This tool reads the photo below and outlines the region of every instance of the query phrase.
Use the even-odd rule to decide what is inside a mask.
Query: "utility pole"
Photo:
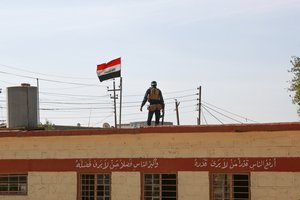
[[[4,117],[2,121],[2,119],[0,119],[0,124],[2,124],[2,122],[5,122]],[[2,88],[0,88],[0,95],[2,92]],[[2,107],[0,105],[1,113],[2,115]]]
[[[114,101],[114,114],[115,128],[118,128],[117,123],[117,116],[116,103],[116,99],[118,99],[118,94],[117,96],[116,91],[120,91],[120,113],[119,118],[120,116],[119,121],[119,128],[121,128],[121,116],[122,100],[122,77],[120,77],[120,84],[119,89],[116,89],[115,83],[115,79],[113,79],[113,89],[109,89],[108,87],[108,91],[113,91],[113,96],[111,96],[111,99],[115,100]]]
[[[117,128],[117,119],[116,104],[116,100],[118,97],[116,95],[116,90],[120,90],[118,89],[116,89],[115,86],[115,79],[113,79],[113,89],[112,90],[108,89],[108,91],[113,91],[113,96],[110,98],[114,100],[114,114],[115,128]]]
[[[200,88],[196,88],[199,90],[197,94],[199,95],[197,101],[198,99],[198,115],[197,124],[200,125],[201,123],[201,94],[202,90],[201,92],[201,86],[198,87]]]
[[[121,119],[122,104],[122,77],[120,77],[120,83],[119,87],[120,93],[120,100],[119,115],[119,128],[121,128],[121,122],[122,124]]]
[[[175,105],[176,113],[177,121],[177,125],[180,125],[179,116],[179,110],[178,109],[180,102],[177,102],[177,99],[175,99]]]
[[[38,124],[40,124],[40,109],[39,94],[39,79],[38,78],[36,79],[37,83],[37,107],[38,105],[37,112],[37,116]]]

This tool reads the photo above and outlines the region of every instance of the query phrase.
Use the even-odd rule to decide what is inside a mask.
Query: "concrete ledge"
[[[197,126],[193,125],[173,126],[157,126],[153,127],[133,128],[121,128],[97,129],[75,130],[14,130],[4,129],[0,130],[0,137],[20,137],[57,136],[63,136],[86,135],[98,135],[121,134],[136,134],[159,133],[193,133],[198,132],[199,134],[203,133],[214,132],[241,132],[266,131],[270,132],[277,131],[300,131],[300,122],[287,122],[283,123],[272,123],[250,124],[239,124],[217,125],[201,125]]]

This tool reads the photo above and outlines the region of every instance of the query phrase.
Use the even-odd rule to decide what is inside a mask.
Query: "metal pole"
[[[37,77],[37,121],[39,126],[40,122],[40,111],[39,104],[40,106],[39,99],[39,80]]]
[[[177,125],[180,125],[179,116],[179,112],[178,107],[180,103],[179,101],[178,103],[176,98],[175,101],[175,105],[176,111],[177,121]]]
[[[117,120],[116,105],[116,94],[115,83],[115,79],[113,79],[113,85],[114,99],[114,109],[115,123],[115,128],[117,128]]]
[[[201,91],[202,93],[201,89],[202,91],[201,86],[197,89],[199,89],[198,96],[199,94],[198,101],[199,99],[198,108],[198,125],[202,124],[201,123]]]
[[[121,128],[121,123],[122,125],[121,121],[121,117],[122,105],[122,77],[120,77],[120,101],[119,116],[119,128]]]
[[[0,123],[5,121],[4,120],[4,119],[2,111],[3,107],[0,105],[1,112],[1,116]],[[0,88],[0,95],[2,92],[2,88]]]

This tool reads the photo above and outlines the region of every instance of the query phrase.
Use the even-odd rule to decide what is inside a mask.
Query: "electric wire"
[[[76,95],[72,94],[60,93],[56,93],[44,92],[40,92],[41,94],[54,95],[61,96],[76,97],[85,97],[100,98],[106,97],[110,96],[108,94],[106,95],[97,96],[93,95]]]
[[[181,90],[169,92],[164,92],[163,95],[164,96],[167,94],[178,93],[182,93],[183,92],[195,90],[196,89],[188,89],[184,90]],[[123,95],[123,97],[131,97],[142,96],[142,97],[146,94],[130,94],[128,95]]]
[[[195,110],[191,110],[193,111],[185,111],[179,113],[182,114],[183,114],[195,112]],[[173,111],[174,111],[174,110],[173,109]]]
[[[175,99],[184,98],[188,97],[195,96],[195,94],[188,94],[190,95],[178,96],[174,96],[166,98],[164,98],[165,102],[168,102],[165,100],[171,100]],[[141,103],[141,101],[126,101],[128,102],[124,101],[123,103]],[[192,101],[190,100],[185,100],[188,101]],[[195,100],[197,99],[192,99]]]
[[[254,122],[256,121],[250,119],[233,113],[203,101],[203,108],[221,123],[224,124],[209,111],[209,109],[219,114],[236,122],[241,123],[242,122],[220,112],[216,110],[217,109],[222,111],[233,115],[246,120],[246,121],[250,121]],[[72,87],[72,89],[90,86],[99,86],[106,87],[108,86],[89,84],[85,84],[73,82],[60,81],[56,80],[47,79],[32,77],[33,76],[20,75],[2,71],[0,73],[10,75],[37,80],[47,81],[57,83],[78,85],[78,87]],[[83,95],[66,94],[46,92],[40,92],[41,96],[48,95],[56,96],[72,98],[72,100],[77,99],[86,100],[94,98],[104,98],[110,96],[108,95],[97,96],[91,95],[87,95],[81,94]],[[94,107],[88,108],[84,107],[64,108],[41,108],[41,111],[50,111],[69,112],[73,112],[83,110],[90,110],[109,109],[113,108],[108,106],[106,107]],[[94,103],[88,102],[85,103],[81,102],[63,102],[45,101],[41,101],[41,104],[46,105],[46,104],[67,105],[83,105],[81,104],[90,105],[112,105],[112,103],[100,103],[92,102]],[[169,97],[169,95],[166,95],[165,102],[168,105],[175,102],[168,100],[178,99],[182,102],[190,102],[198,100],[196,99],[191,99],[183,100],[179,98],[185,98],[197,95],[195,94],[187,94],[184,95]],[[141,101],[124,101],[126,102],[121,102],[125,105],[121,107],[124,109],[138,107],[140,106]],[[163,94],[176,94],[191,91],[196,89],[186,89],[188,90],[183,90],[167,92]],[[144,96],[142,95],[123,95],[124,97]],[[181,108],[186,108],[191,107],[196,105],[188,105],[184,106],[179,107]],[[48,75],[46,74],[31,72],[26,70],[20,70],[24,71],[37,74]],[[189,113],[194,111],[184,111],[180,113]],[[132,113],[132,115],[136,115],[141,113]],[[68,78],[61,76],[57,76],[55,77]],[[0,100],[1,102],[5,102],[4,100]],[[215,110],[211,107],[217,108]],[[175,111],[172,108],[171,111]],[[204,115],[204,112],[201,113]],[[127,105],[132,104],[134,105]]]
[[[69,84],[73,85],[88,86],[95,86],[95,84],[87,84],[75,82],[70,82],[64,81],[54,80],[42,78],[29,76],[16,74],[11,73],[2,71],[0,71],[0,73],[4,74],[9,75],[20,77],[31,79],[43,81],[56,83]],[[97,85],[100,87],[106,87],[108,86],[101,85]]]
[[[65,102],[51,101],[53,102],[49,101],[40,101],[40,104],[55,104],[70,105],[111,105],[111,103],[102,103],[86,102],[85,103],[79,102]]]
[[[213,109],[210,107],[206,105],[202,104],[202,107],[208,108],[209,109],[227,118],[239,123],[244,124],[242,122],[231,117],[229,117],[229,116],[219,112],[214,109]]]
[[[185,89],[187,90],[183,90],[168,92],[164,92],[164,94],[169,94],[176,93],[180,93],[189,91],[193,91],[196,89]]]
[[[202,108],[206,110],[206,112],[207,112],[214,118],[222,124],[225,124],[214,115],[205,107]]]
[[[251,121],[257,123],[259,122],[250,119],[246,117],[233,113],[224,109],[218,107],[207,102],[203,101],[202,102],[202,103],[207,104],[222,111],[236,116],[240,118],[245,119],[245,121]]]
[[[96,107],[92,108],[86,108],[82,107],[80,108],[42,108],[39,110],[46,110],[44,111],[48,110],[46,111],[53,110],[92,110],[107,109],[114,109],[111,107],[112,108],[107,107],[103,107],[99,108]]]
[[[193,96],[195,96],[195,94],[193,94],[189,95],[179,96],[166,98],[163,100],[167,100],[174,99],[183,98]]]
[[[62,88],[62,87],[57,88],[43,87],[42,88],[43,90],[47,89],[45,90],[66,90],[75,89],[79,89],[89,87],[98,87],[98,85],[94,85],[96,86],[81,86],[67,87]],[[41,90],[41,87],[40,88]]]
[[[208,122],[207,121],[204,113],[202,109],[201,112],[201,113],[206,124],[207,126]]]
[[[14,83],[1,80],[0,81],[1,82],[3,82],[4,83],[13,85]]]
[[[0,66],[10,69],[12,69],[25,72],[35,74],[47,76],[49,76],[61,78],[76,79],[90,80],[91,78],[75,77],[64,76],[58,75],[48,74],[36,72],[28,70],[27,70],[20,68],[12,66],[1,64],[0,65]]]

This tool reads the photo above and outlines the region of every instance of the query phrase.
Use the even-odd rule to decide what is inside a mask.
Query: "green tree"
[[[292,97],[291,95],[293,103],[298,105],[298,112],[297,110],[299,117],[300,115],[300,57],[292,57],[292,60],[290,61],[292,64],[292,66],[289,72],[293,73],[293,77],[290,83],[289,91],[293,92],[294,94]]]

